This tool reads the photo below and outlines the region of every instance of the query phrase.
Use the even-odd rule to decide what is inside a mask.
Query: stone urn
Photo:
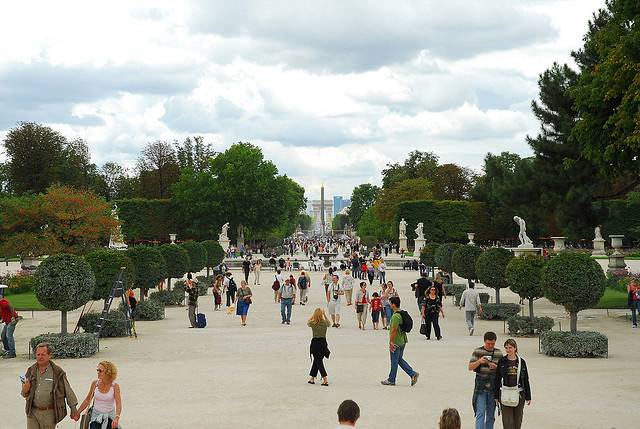
[[[169,239],[170,237],[171,244],[175,244],[175,241],[177,237],[177,234],[175,233],[171,233],[173,234],[169,234]]]
[[[467,235],[469,241],[468,241],[467,245],[475,245],[474,241],[475,233],[471,232],[470,231]]]
[[[624,235],[608,235],[611,240],[611,245],[614,250],[612,254],[609,257],[609,261],[608,266],[609,270],[615,270],[625,268],[626,264],[624,260],[624,254],[620,250],[622,246],[622,240],[624,237]]]
[[[558,252],[566,250],[565,243],[567,237],[550,237],[553,239],[554,243],[553,252]]]

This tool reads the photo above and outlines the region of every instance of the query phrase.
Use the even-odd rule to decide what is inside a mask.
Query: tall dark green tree
[[[351,197],[351,205],[349,209],[349,220],[352,225],[358,225],[360,219],[367,209],[373,206],[381,189],[377,186],[366,183],[367,184],[362,184],[354,188]]]
[[[172,193],[171,186],[179,180],[180,176],[180,172],[178,163],[175,152],[170,143],[158,140],[147,144],[141,152],[137,161],[137,169],[139,174],[140,188],[140,192],[143,197],[162,199],[171,197]]]
[[[408,179],[423,178],[432,179],[438,164],[438,156],[432,152],[424,152],[416,150],[409,153],[408,157],[403,164],[396,163],[390,164],[382,171],[382,183],[385,188],[390,187],[399,182]]]
[[[188,169],[197,173],[208,169],[210,159],[214,157],[216,153],[215,152],[210,144],[205,142],[203,136],[196,136],[192,138],[188,137],[181,143],[175,142],[174,144],[179,167],[181,171]]]

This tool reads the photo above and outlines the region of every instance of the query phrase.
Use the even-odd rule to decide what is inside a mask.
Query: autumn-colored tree
[[[427,178],[412,178],[410,179],[405,179],[395,183],[389,187],[385,187],[380,191],[373,207],[375,214],[381,222],[386,223],[392,222],[395,218],[397,213],[397,208],[399,204],[406,201],[423,200],[432,199],[433,195],[431,190],[432,184]]]

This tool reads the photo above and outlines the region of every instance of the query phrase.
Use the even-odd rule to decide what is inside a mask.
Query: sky
[[[486,153],[514,152],[525,156],[531,154],[524,137],[536,134],[539,128],[529,106],[537,96],[537,77],[554,62],[573,64],[569,52],[579,48],[591,15],[604,5],[604,0],[470,0],[382,0],[155,1],[19,1],[0,4],[0,139],[21,120],[45,123],[70,138],[82,137],[88,142],[95,164],[115,161],[132,168],[143,145],[156,139],[179,140],[200,134],[219,152],[238,141],[248,141],[262,148],[266,158],[304,187],[308,199],[318,199],[322,183],[328,195],[350,196],[352,188],[362,183],[380,184],[386,163],[402,162],[412,150],[433,151],[442,163],[453,162],[481,171]]]

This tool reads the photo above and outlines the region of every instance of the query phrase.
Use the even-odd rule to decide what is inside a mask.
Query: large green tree
[[[352,225],[358,225],[360,219],[367,209],[373,206],[381,189],[377,186],[366,183],[367,184],[362,184],[354,188],[351,197],[351,205],[349,209],[349,220]]]
[[[175,142],[174,144],[176,151],[177,160],[181,171],[188,170],[196,172],[201,172],[207,170],[209,167],[209,160],[215,156],[215,152],[210,144],[205,142],[203,136],[196,136],[192,138],[188,137],[181,143]]]
[[[438,165],[438,156],[432,152],[424,152],[416,150],[409,153],[408,157],[403,164],[396,163],[390,164],[382,171],[382,183],[385,188],[390,187],[404,180],[414,178],[421,178],[432,179],[435,171]]]
[[[137,169],[139,174],[140,192],[143,197],[161,199],[168,198],[172,195],[171,186],[180,179],[180,171],[174,148],[169,142],[158,140],[147,144],[143,149],[140,154],[137,161]]]

